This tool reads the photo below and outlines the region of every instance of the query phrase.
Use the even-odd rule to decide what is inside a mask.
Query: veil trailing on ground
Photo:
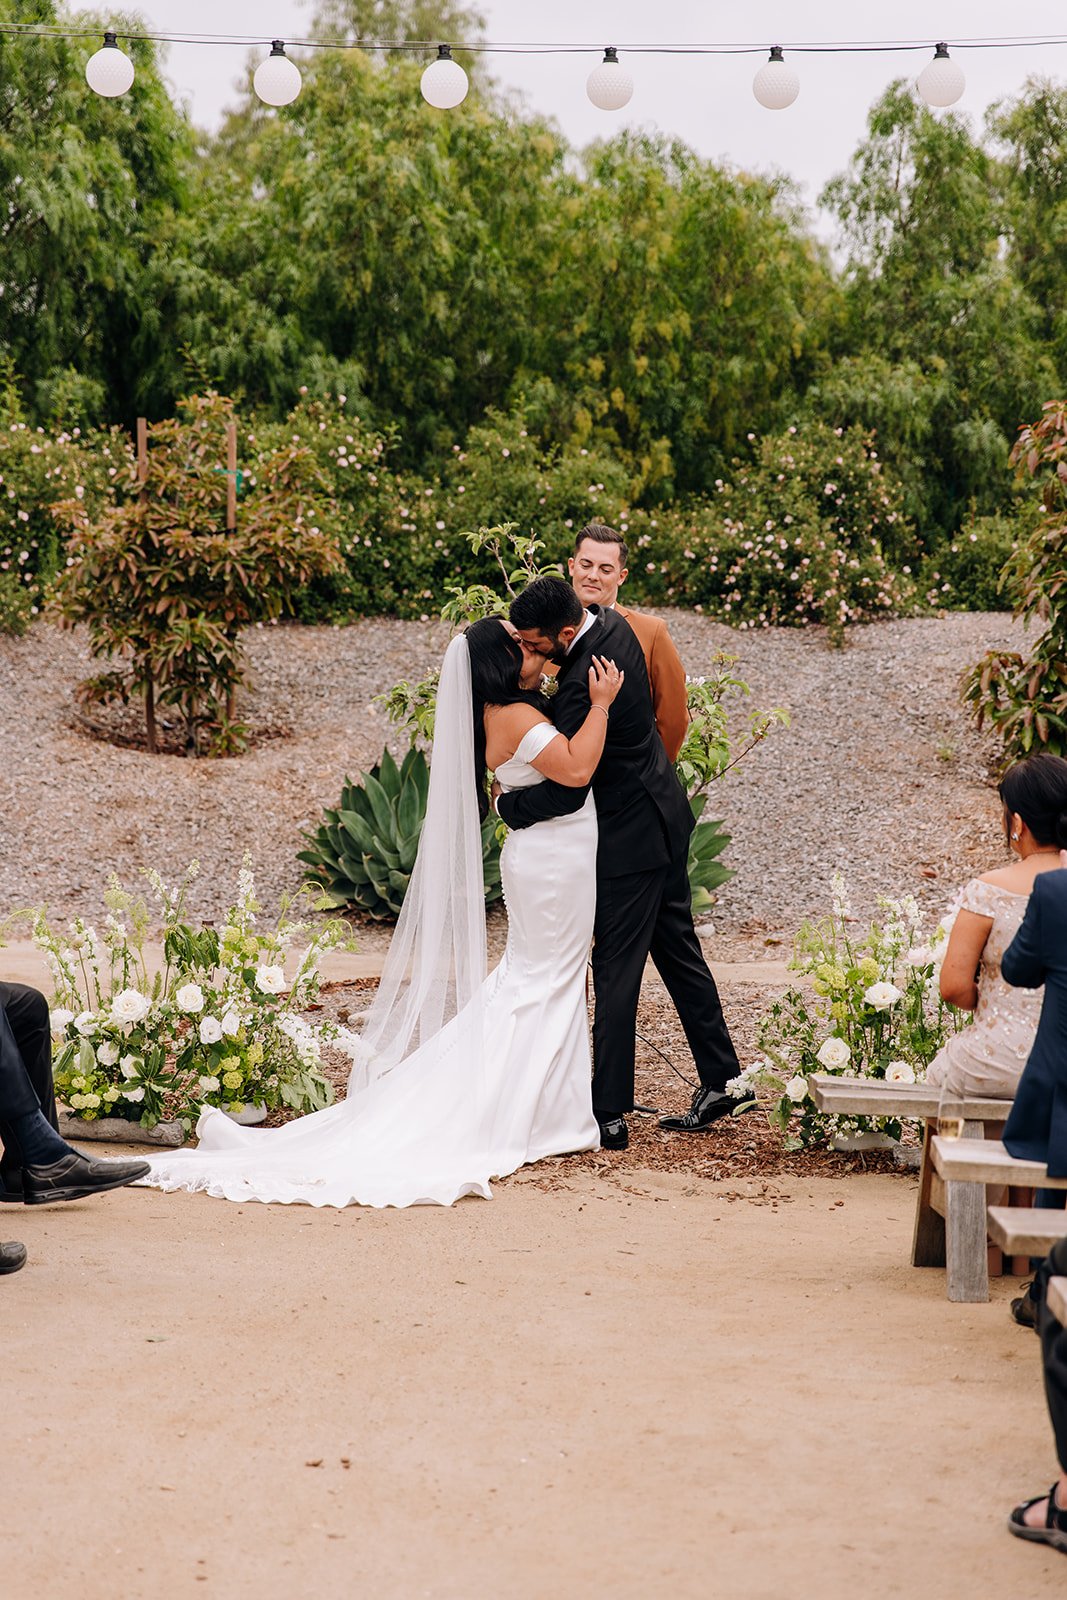
[[[426,813],[416,861],[376,995],[365,1019],[349,1085],[349,1094],[389,1072],[448,1025],[460,1012],[481,1006],[481,990],[486,974],[486,937],[481,835],[475,784],[473,715],[470,658],[466,638],[459,634],[449,645],[444,656],[438,691]],[[471,1042],[481,1037],[479,1019],[469,1010],[464,1035]]]

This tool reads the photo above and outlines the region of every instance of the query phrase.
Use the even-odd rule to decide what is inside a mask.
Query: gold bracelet
[[[602,712],[607,720],[610,720],[608,710],[604,706],[597,704],[591,704],[591,710],[595,709]]]

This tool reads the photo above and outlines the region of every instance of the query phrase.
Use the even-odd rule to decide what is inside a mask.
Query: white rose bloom
[[[109,1067],[115,1065],[119,1058],[119,1051],[117,1046],[109,1041],[98,1046],[96,1053],[97,1060],[101,1065]]]
[[[204,1005],[204,996],[201,987],[194,983],[188,983],[178,990],[175,997],[176,1002],[180,1010],[188,1014],[194,1014],[202,1010]]]
[[[122,1025],[135,1024],[143,1020],[150,1010],[150,1001],[136,989],[128,988],[118,993],[112,1000],[111,1015],[114,1022]]]
[[[838,1070],[847,1065],[851,1057],[851,1052],[847,1042],[836,1036],[830,1036],[823,1043],[817,1053],[816,1059],[824,1066],[832,1070]]]
[[[119,1064],[123,1077],[130,1080],[138,1076],[143,1065],[142,1059],[130,1054],[126,1054],[121,1057]]]
[[[808,1086],[806,1078],[798,1073],[785,1084],[785,1092],[794,1104],[801,1104],[808,1095]]]
[[[201,1021],[199,1027],[199,1036],[202,1043],[207,1044],[215,1043],[222,1038],[222,1025],[218,1018],[208,1014]]]
[[[264,993],[274,995],[283,992],[286,986],[285,976],[282,966],[257,967],[255,978],[256,986]]]
[[[74,1013],[67,1008],[57,1008],[50,1011],[50,1030],[53,1035],[62,1035],[68,1026],[74,1019]]]
[[[77,1016],[74,1020],[75,1029],[84,1037],[91,1037],[97,1030],[97,1024],[93,1012],[85,1011]]]
[[[913,1068],[908,1062],[901,1060],[895,1060],[888,1064],[885,1071],[885,1082],[915,1083],[915,1073]]]
[[[904,957],[904,962],[908,967],[917,968],[931,964],[934,960],[934,953],[929,947],[919,945],[907,951]]]
[[[215,1093],[219,1091],[220,1085],[220,1081],[217,1077],[209,1075],[203,1075],[198,1079],[200,1091],[205,1094]]]
[[[864,993],[864,1000],[878,1011],[887,1010],[898,1000],[902,997],[902,992],[893,984],[882,980],[871,985]]]
[[[241,1023],[239,1015],[231,1009],[226,1012],[221,1020],[221,1025],[222,1033],[227,1036],[232,1037],[238,1033]]]
[[[123,1091],[123,1098],[130,1102],[139,1103],[143,1101],[145,1093],[143,1086]]]

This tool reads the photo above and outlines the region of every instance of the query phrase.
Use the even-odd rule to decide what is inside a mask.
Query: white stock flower
[[[830,1036],[823,1043],[817,1053],[816,1058],[821,1064],[831,1070],[838,1070],[846,1066],[851,1058],[851,1051],[846,1041],[836,1036]]]
[[[123,1025],[131,1025],[142,1021],[150,1009],[150,1001],[136,989],[128,988],[119,992],[112,1000],[111,1015],[114,1022]]]
[[[889,1009],[894,1003],[902,997],[902,992],[893,984],[882,980],[871,985],[864,993],[864,1000],[875,1009],[880,1011]]]
[[[119,1049],[113,1042],[104,1042],[96,1049],[96,1056],[99,1063],[107,1067],[115,1065],[119,1058]]]
[[[222,1033],[230,1037],[235,1036],[238,1032],[241,1024],[239,1015],[230,1008],[223,1016],[221,1020],[221,1025]]]
[[[194,983],[189,983],[180,988],[176,993],[175,1000],[180,1010],[188,1014],[194,1014],[202,1010],[204,1005],[204,996],[201,987]]]
[[[199,1036],[202,1043],[207,1044],[218,1042],[222,1037],[222,1025],[218,1018],[211,1015],[205,1015],[199,1025]]]
[[[132,1089],[123,1090],[123,1098],[130,1102],[139,1103],[143,1101],[145,1093],[144,1088],[140,1086]]]
[[[913,968],[918,968],[932,964],[935,958],[934,953],[928,946],[920,945],[914,947],[906,952],[903,959],[906,966]]]
[[[280,1031],[292,1041],[302,1041],[309,1037],[311,1033],[310,1025],[300,1016],[290,1013],[286,1013],[278,1019],[278,1026]]]
[[[218,1093],[220,1086],[220,1081],[217,1077],[210,1075],[203,1075],[198,1080],[200,1091],[205,1094]]]
[[[890,1061],[885,1070],[885,1081],[899,1083],[915,1083],[915,1073],[913,1068],[908,1062],[901,1060]]]
[[[87,1038],[92,1036],[97,1030],[97,1022],[92,1012],[86,1011],[78,1015],[74,1020],[74,1024],[78,1033]]]
[[[807,1096],[808,1086],[806,1078],[800,1074],[796,1074],[785,1084],[785,1092],[794,1104],[801,1104]]]
[[[255,974],[255,983],[261,992],[272,995],[280,994],[287,987],[283,967],[275,966],[258,967]]]
[[[143,1065],[142,1059],[131,1054],[127,1054],[122,1056],[119,1062],[120,1070],[124,1078],[131,1079],[138,1076]]]
[[[50,1011],[50,1029],[53,1035],[60,1035],[65,1033],[67,1027],[74,1019],[74,1013],[67,1008],[57,1008]]]

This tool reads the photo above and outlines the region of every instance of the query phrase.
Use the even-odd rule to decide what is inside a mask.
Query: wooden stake
[[[237,503],[237,433],[236,422],[231,420],[227,425],[227,529],[231,530],[236,527]]]

